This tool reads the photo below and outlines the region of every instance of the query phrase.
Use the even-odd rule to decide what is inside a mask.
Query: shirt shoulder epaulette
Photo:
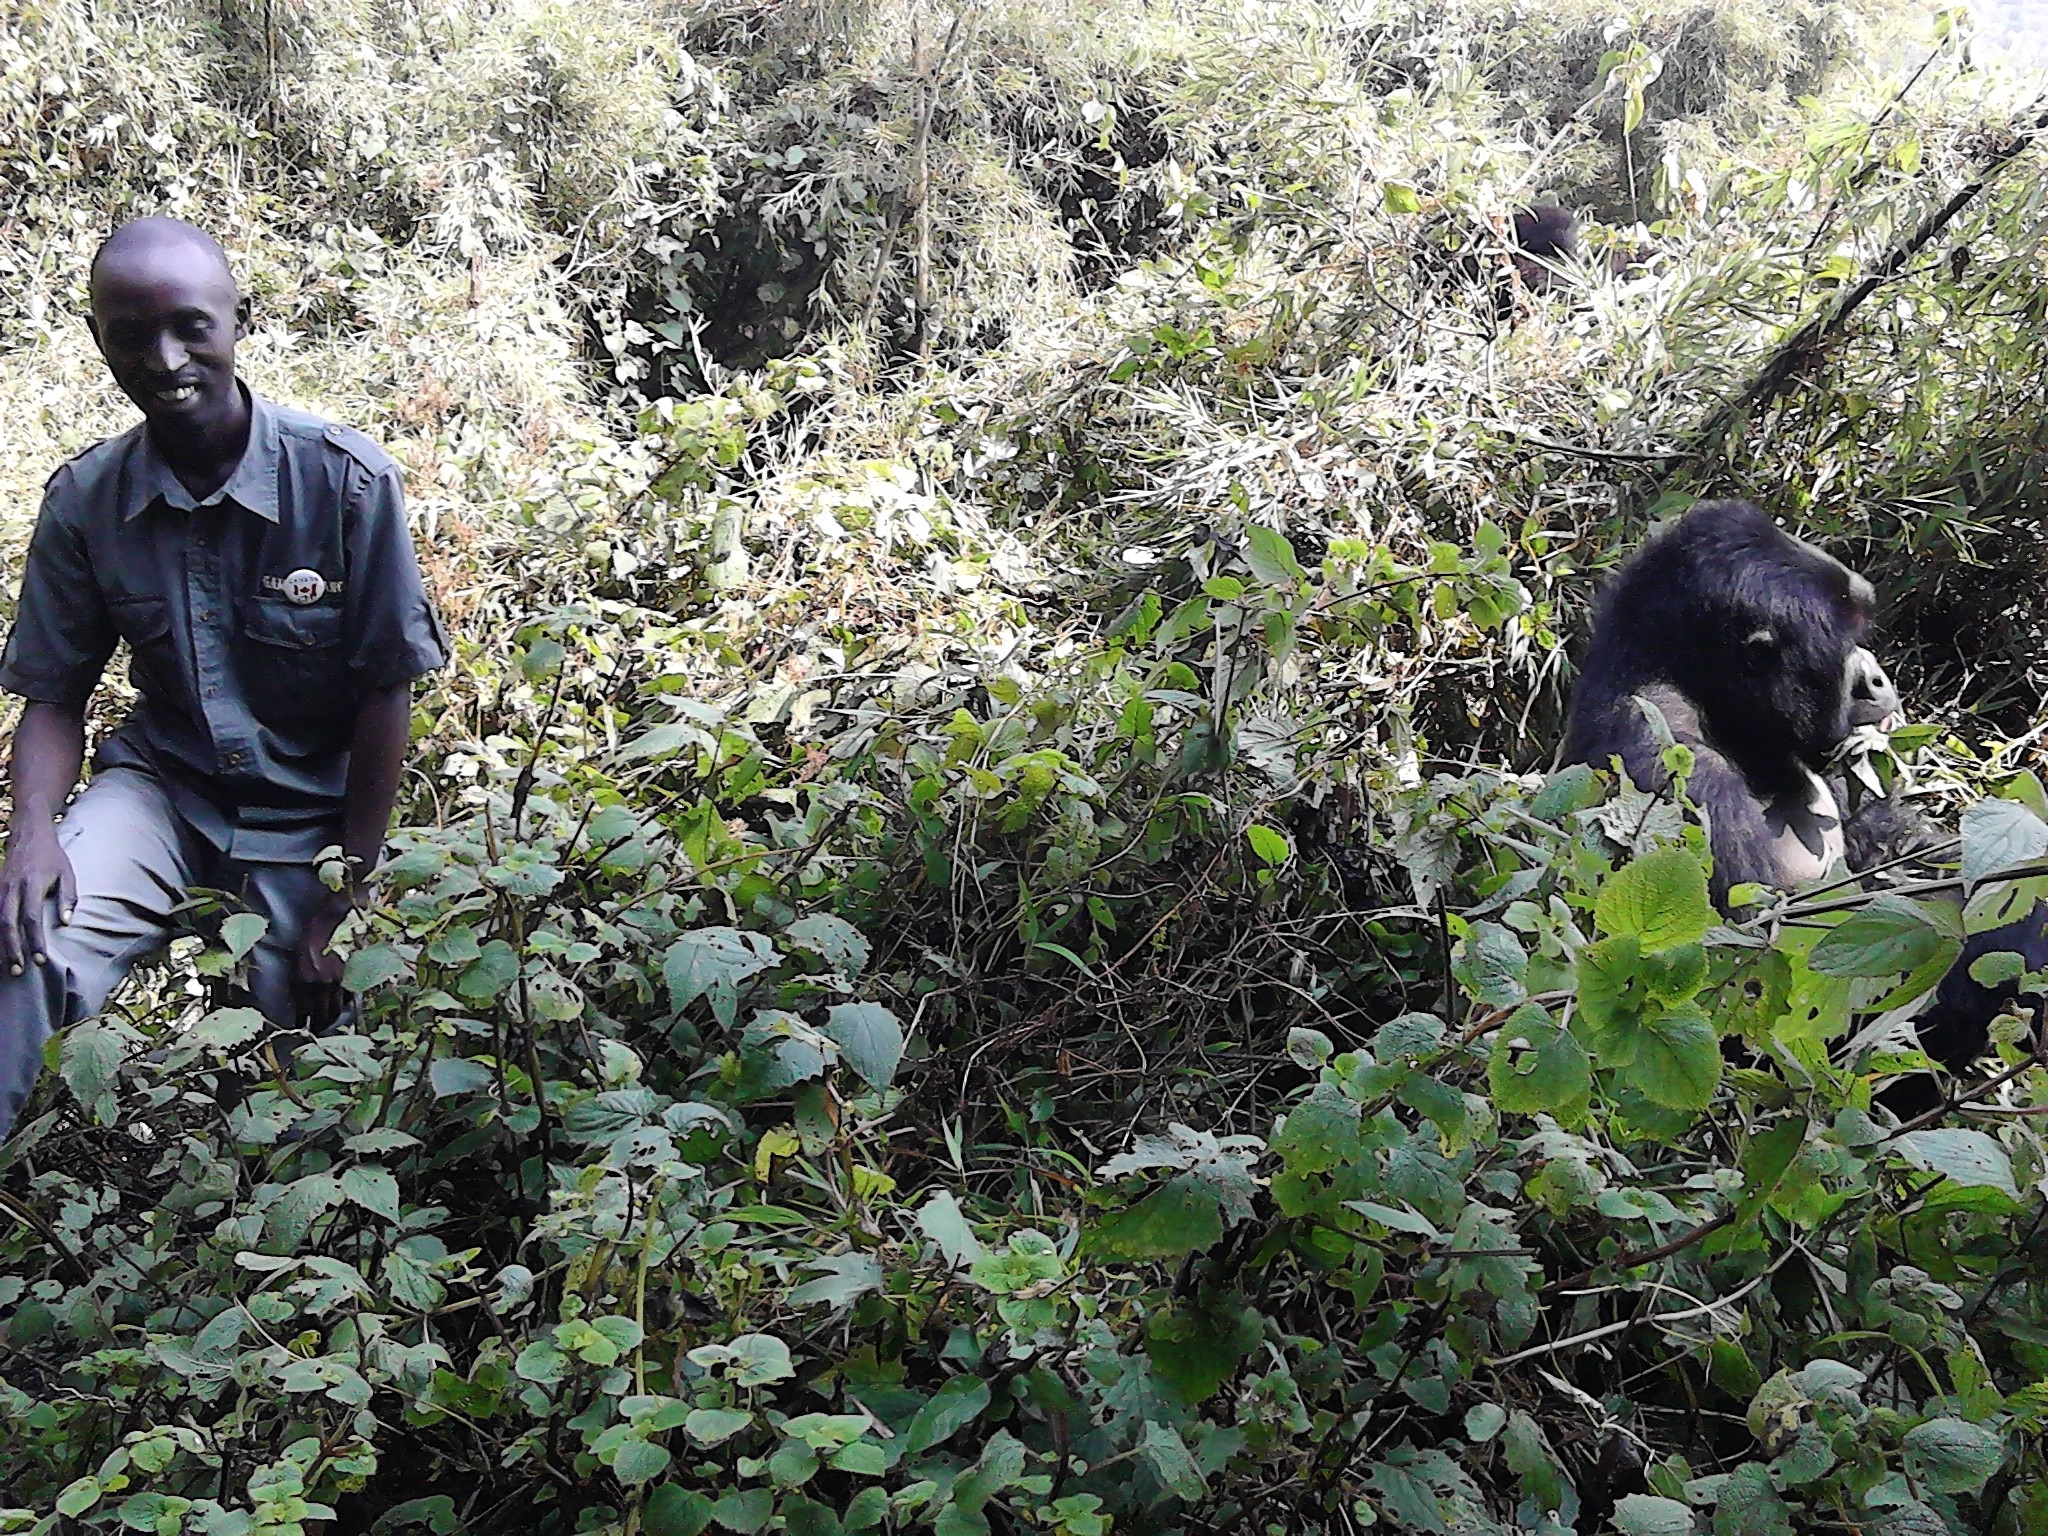
[[[46,493],[55,486],[59,478],[70,472],[74,480],[84,486],[97,483],[103,471],[143,428],[139,427],[99,439],[71,455],[57,464],[46,478],[44,488]]]
[[[396,467],[396,460],[372,439],[358,430],[337,424],[328,424],[323,431],[328,441],[362,465],[370,473],[375,475]]]
[[[302,440],[318,440],[348,456],[374,476],[394,467],[396,461],[372,439],[358,430],[329,421],[312,413],[270,404],[283,435]]]

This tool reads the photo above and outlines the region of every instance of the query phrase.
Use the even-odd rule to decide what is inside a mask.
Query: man
[[[189,886],[226,891],[268,922],[249,960],[253,1002],[277,1028],[329,1027],[339,1010],[341,963],[327,945],[380,856],[407,748],[412,682],[447,660],[446,640],[421,584],[395,463],[363,435],[256,397],[236,377],[233,354],[249,316],[221,247],[190,224],[155,217],[124,225],[103,244],[91,269],[89,328],[115,380],[145,421],[63,464],[49,481],[26,561],[16,622],[0,661],[0,687],[27,700],[12,746],[12,819],[0,872],[0,1138],[33,1088],[47,1036],[93,1013],[134,961],[162,945]],[[138,705],[97,754],[90,784],[67,809],[82,764],[85,707],[118,640],[127,640]],[[349,874],[339,893],[319,881],[316,855],[339,843]]]

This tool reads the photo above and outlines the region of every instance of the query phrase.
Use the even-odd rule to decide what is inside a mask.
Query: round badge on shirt
[[[308,568],[301,568],[287,575],[281,584],[281,590],[288,600],[297,605],[309,605],[318,601],[327,590],[327,581],[318,571]]]

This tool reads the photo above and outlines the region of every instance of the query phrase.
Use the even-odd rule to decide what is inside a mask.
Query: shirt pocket
[[[162,597],[142,595],[108,595],[107,611],[112,627],[129,648],[129,682],[144,694],[161,696],[174,690],[178,672],[170,641],[171,624],[168,604]]]
[[[107,600],[108,613],[114,629],[135,651],[159,643],[167,637],[170,625],[167,603],[162,597],[110,595]]]
[[[302,727],[314,723],[345,727],[353,697],[343,648],[343,611],[337,606],[297,606],[258,600],[248,605],[241,616],[243,644],[240,671],[245,693],[256,716],[269,723]]]

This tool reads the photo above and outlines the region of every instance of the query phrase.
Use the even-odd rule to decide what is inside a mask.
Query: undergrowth
[[[400,456],[459,657],[419,702],[416,761],[380,904],[346,938],[362,1021],[280,1066],[250,1013],[205,1002],[254,941],[241,923],[57,1045],[32,1115],[0,1154],[0,1530],[189,1532],[1051,1532],[2025,1533],[2048,1529],[2040,1063],[2017,1016],[1981,1076],[1915,1124],[1873,1108],[1872,1089],[1917,1066],[1908,1011],[1974,930],[2038,892],[2048,804],[2032,766],[2040,695],[2040,184],[2027,149],[1771,400],[1700,436],[1781,345],[2027,126],[2026,98],[1910,11],[1422,5],[920,5],[907,0],[531,0],[495,7],[46,0],[0,27],[1,484],[24,515],[49,464],[121,422],[74,319],[93,242],[123,215],[172,210],[222,233],[257,300],[251,382],[371,429]],[[1705,493],[1749,494],[1874,576],[1919,714],[1870,768],[1960,826],[1955,903],[1839,886],[1716,917],[1696,823],[1600,774],[1545,774],[1591,579],[1657,515]],[[1540,192],[1598,210],[1584,267],[1547,296],[1495,285],[1510,212]]]

